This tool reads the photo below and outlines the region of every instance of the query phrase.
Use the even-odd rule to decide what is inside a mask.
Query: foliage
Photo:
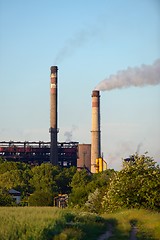
[[[103,214],[103,217],[107,220],[108,224],[108,225],[112,225],[112,227],[113,235],[111,239],[115,240],[119,239],[120,240],[126,240],[130,239],[130,234],[132,226],[133,227],[137,228],[137,239],[142,240],[153,240],[160,239],[160,224],[159,226],[160,218],[160,214],[156,212],[142,209],[129,209],[131,210],[126,210],[120,211],[113,213],[107,213]]]
[[[30,190],[30,187],[29,180],[31,176],[31,173],[30,166],[26,164],[17,162],[9,162],[5,161],[0,164],[0,189],[3,190],[8,190],[13,188],[21,192],[23,198]]]
[[[72,179],[71,185],[72,189],[71,193],[69,197],[69,205],[71,206],[75,206],[82,207],[86,201],[88,197],[88,193],[89,189],[87,187],[89,182],[91,182],[91,177],[85,169],[81,170],[83,171],[77,171],[74,175]]]
[[[2,189],[6,189],[8,190],[13,188],[18,190],[22,192],[23,191],[25,191],[26,192],[29,187],[28,183],[26,179],[27,178],[27,174],[26,170],[24,173],[22,170],[10,170],[12,171],[8,171],[2,174],[0,174],[0,188]]]
[[[15,240],[19,239],[24,240],[30,239],[39,240],[49,240],[53,239],[58,240],[68,239],[85,240],[96,240],[99,235],[105,230],[106,226],[104,219],[94,214],[64,210],[52,207],[14,207],[10,208],[4,207],[0,207],[0,240],[6,240],[10,239]]]
[[[91,175],[89,174],[88,173],[86,169],[84,169],[80,171],[76,171],[76,172],[73,177],[72,179],[71,186],[72,188],[76,188],[82,186],[82,185],[85,186],[91,181]]]
[[[0,192],[0,206],[12,206],[13,204],[13,200],[9,194],[8,193]]]
[[[55,176],[55,181],[58,188],[58,193],[61,194],[66,193],[66,194],[71,192],[71,182],[73,177],[76,172],[76,167],[71,167],[69,168],[62,168],[60,172]]]
[[[0,162],[0,174],[2,174],[6,172],[9,172],[15,170],[24,170],[22,171],[29,169],[30,169],[30,165],[24,163],[18,162],[14,162],[10,161],[12,162],[7,161],[4,161]]]
[[[101,201],[101,193],[98,188],[92,193],[89,193],[88,199],[85,204],[85,209],[90,212],[95,213],[100,213],[101,208],[102,210]]]
[[[0,157],[0,164],[2,164],[5,160],[3,157]]]
[[[31,187],[33,188],[33,191],[42,191],[40,190],[47,191],[52,191],[57,194],[58,192],[57,186],[54,177],[58,174],[60,170],[59,171],[58,167],[51,165],[53,164],[48,163],[44,164],[44,163],[39,166],[32,168],[32,177],[30,180]]]
[[[74,167],[72,167],[68,169],[62,169],[59,167],[51,165],[53,164],[47,163],[46,164],[42,164],[39,166],[34,167],[32,170],[32,177],[30,180],[31,188],[32,186],[33,191],[45,191],[45,192],[49,191],[53,193],[53,195],[61,194],[65,193],[69,193],[71,189],[70,184],[73,176],[76,170]]]
[[[36,191],[32,194],[30,195],[29,200],[29,206],[53,206],[53,195],[51,191],[44,191],[40,190],[42,191]]]
[[[157,167],[153,159],[145,155],[140,156],[137,154],[128,162],[123,162],[124,165],[122,170],[116,173],[115,176],[110,183],[102,202],[105,211],[113,211],[117,209],[124,208],[139,208],[141,207],[149,209],[158,209],[160,206],[160,177],[159,179],[160,170],[158,164]]]
[[[72,167],[68,169],[62,169],[49,163],[43,164],[39,166],[32,167],[30,165],[18,162],[14,162],[0,161],[0,190],[3,192],[13,188],[21,192],[22,201],[26,201],[28,197],[28,194],[33,194],[30,198],[30,205],[44,205],[45,201],[47,205],[51,205],[51,202],[53,202],[53,197],[61,193],[68,193],[72,190],[70,185],[72,178],[76,171],[76,167]],[[52,196],[52,201],[49,201],[49,195]],[[37,196],[42,197],[41,201],[37,199]],[[48,200],[44,199],[44,195],[46,196]],[[45,192],[46,194],[42,194]]]
[[[92,180],[94,183],[95,189],[97,188],[101,189],[99,188],[105,189],[108,185],[110,181],[110,180],[114,175],[115,172],[114,169],[109,169],[105,170],[104,172],[102,172],[95,174],[92,175]]]
[[[91,196],[94,196],[94,198],[93,203],[94,201],[98,204],[95,206],[95,210],[93,212],[101,212],[102,207],[101,206],[102,196],[103,198],[104,193],[104,189],[108,186],[110,179],[114,173],[114,170],[107,170],[101,173],[94,174],[90,175],[88,173],[84,168],[82,171],[77,171],[75,175],[73,176],[71,184],[72,190],[70,195],[69,196],[69,205],[73,207],[84,207],[91,211],[92,212],[92,207],[88,208],[86,204],[85,206],[86,201],[88,204],[88,200],[92,205]],[[96,191],[97,188],[100,194],[96,194],[97,198],[96,200],[95,198],[95,194],[91,195]]]
[[[105,214],[101,217],[96,214],[90,214],[85,212],[69,210],[64,210],[52,207],[0,207],[0,240],[6,240],[10,239],[15,240],[19,239],[24,240],[34,239],[35,240],[52,240],[50,239],[59,240],[67,239],[84,240],[94,240],[98,239],[99,234],[100,235],[112,226],[113,234],[111,239],[116,240],[125,240],[129,239],[130,234],[131,226],[134,223],[138,230],[137,239],[142,240],[153,240],[160,239],[160,228],[159,224],[160,220],[160,214],[155,212],[142,209],[139,210],[135,209],[126,210],[114,213]]]
[[[159,180],[160,169],[153,159],[145,155],[140,156],[136,153],[130,160],[129,162],[124,161],[122,170],[118,172],[111,170],[107,170],[101,173],[90,174],[84,169],[81,171],[77,171],[75,167],[67,168],[62,169],[49,163],[44,163],[39,166],[31,167],[27,164],[21,163],[2,161],[0,163],[0,189],[3,195],[6,190],[7,193],[9,189],[13,188],[21,192],[22,196],[22,201],[26,202],[28,196],[30,193],[29,204],[35,206],[49,206],[53,204],[53,198],[59,194],[63,194],[65,193],[69,194],[69,206],[86,209],[91,212],[102,213],[102,211],[109,211],[108,212],[123,208],[133,208],[160,209],[160,178]]]

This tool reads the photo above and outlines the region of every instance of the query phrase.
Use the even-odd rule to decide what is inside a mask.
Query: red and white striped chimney
[[[96,159],[101,157],[101,139],[100,122],[100,94],[98,90],[94,90],[93,92],[92,90],[92,121],[91,138],[91,172],[94,173],[96,172]]]

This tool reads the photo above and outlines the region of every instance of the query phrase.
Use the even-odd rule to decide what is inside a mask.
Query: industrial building
[[[40,142],[42,141],[36,142],[26,142],[28,141],[23,142],[19,142],[9,141],[10,142],[2,141],[4,142],[0,142],[0,156],[4,157],[6,160],[10,161],[14,161],[19,162],[17,161],[28,163],[34,165],[39,165],[42,163],[50,162],[50,142]],[[60,143],[57,143],[58,157],[58,165],[64,167],[77,166],[77,160],[78,142],[64,142]]]
[[[0,141],[0,156],[4,157],[7,161],[19,161],[24,162],[35,165],[40,165],[41,163],[50,162],[54,165],[64,167],[76,166],[78,169],[85,168],[92,172],[92,173],[96,173],[103,170],[103,166],[107,166],[101,156],[101,142],[100,119],[100,95],[99,91],[95,90],[92,93],[92,111],[91,144],[80,144],[77,142],[58,142],[58,118],[57,120],[58,113],[58,99],[58,66],[51,66],[50,71],[50,126],[49,130],[50,136],[50,142],[45,142],[41,141],[37,142],[25,141],[26,142],[16,141]]]
[[[78,144],[78,151],[77,164],[77,168],[80,169],[85,167],[86,168],[90,170],[91,172],[91,144]]]

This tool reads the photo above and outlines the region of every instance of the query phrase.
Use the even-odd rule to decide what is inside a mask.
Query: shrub
[[[96,213],[100,213],[102,208],[101,202],[102,198],[101,195],[102,195],[98,188],[94,191],[95,192],[89,194],[88,199],[85,204],[86,211],[87,209],[89,212]]]
[[[103,199],[102,203],[105,211],[113,211],[120,208],[135,208],[158,209],[160,206],[159,198],[160,200],[160,180],[159,176],[160,172],[159,166],[153,161],[153,159],[145,155],[140,156],[139,157],[137,153],[129,162],[123,162],[124,166],[122,170],[116,173],[115,176],[111,182]]]
[[[51,192],[39,191],[35,191],[34,193],[30,195],[29,200],[29,205],[32,206],[53,206],[53,196]]]
[[[5,193],[0,193],[0,206],[12,206],[13,204],[13,200],[9,194]]]

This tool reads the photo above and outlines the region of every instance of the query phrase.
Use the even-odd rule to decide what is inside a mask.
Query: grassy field
[[[133,209],[131,210],[125,210],[120,212],[108,214],[104,214],[103,216],[108,222],[112,224],[114,233],[110,240],[128,240],[130,235],[131,227],[133,226],[137,228],[137,236],[138,240],[159,240],[160,238],[160,214],[155,212],[139,209],[141,210]]]
[[[39,240],[51,240],[49,239],[59,240],[76,239],[74,240],[83,239],[87,240],[92,239],[97,239],[101,232],[105,231],[106,227],[105,220],[97,215],[93,214],[79,212],[76,213],[72,211],[59,209],[52,207],[0,207],[0,239],[3,240]]]
[[[66,209],[64,210],[52,207],[0,207],[0,239],[3,240],[50,240],[83,240],[93,240],[97,240],[99,235],[107,230],[110,223],[113,227],[113,235],[109,240],[128,240],[131,228],[131,225],[136,225],[138,232],[137,236],[139,240],[156,240],[160,239],[160,214],[144,210],[127,210],[115,213],[109,214],[105,214],[101,217],[97,215],[69,210]]]

